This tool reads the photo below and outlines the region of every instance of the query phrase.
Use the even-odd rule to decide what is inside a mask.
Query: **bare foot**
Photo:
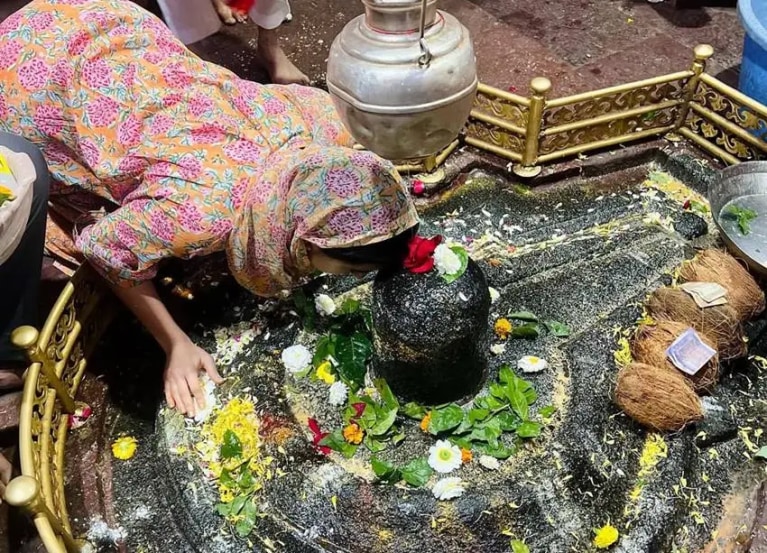
[[[279,39],[275,30],[259,29],[258,51],[270,76],[271,81],[275,84],[294,84],[307,85],[310,83],[309,79],[303,72],[299,70],[287,56],[279,43]]]
[[[226,4],[225,0],[212,0],[215,9],[218,14],[220,19],[225,23],[229,25],[233,25],[237,23],[237,20],[230,7]]]
[[[248,18],[248,13],[240,10],[234,9],[231,10],[231,11],[234,17],[238,23],[243,23],[247,22]]]

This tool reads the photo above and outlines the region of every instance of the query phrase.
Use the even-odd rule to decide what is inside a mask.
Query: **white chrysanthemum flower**
[[[461,269],[461,261],[457,254],[446,244],[441,244],[436,247],[433,255],[437,271],[442,275],[453,275]]]
[[[493,288],[494,287],[489,287],[489,290],[491,302],[493,305],[500,298],[500,294],[497,289]]]
[[[436,483],[432,489],[432,492],[435,498],[442,501],[456,498],[461,496],[465,490],[462,480],[457,477],[448,477],[440,480]]]
[[[336,305],[334,300],[329,296],[325,294],[319,294],[315,299],[315,306],[317,310],[321,315],[325,316],[329,316],[333,314],[336,310]]]
[[[535,373],[540,372],[546,369],[548,365],[546,360],[535,356],[526,356],[518,360],[516,367],[525,373]]]
[[[449,473],[461,466],[462,462],[462,457],[460,448],[446,440],[440,440],[433,446],[429,450],[428,464],[436,471],[440,473]]]
[[[330,404],[335,406],[339,406],[344,404],[347,398],[349,389],[347,385],[340,381],[336,381],[330,386],[328,400]]]
[[[308,349],[302,345],[294,345],[283,350],[281,357],[283,363],[289,372],[296,374],[304,371],[311,364],[312,356]]]
[[[478,460],[479,464],[485,468],[489,470],[496,470],[500,468],[500,463],[497,458],[487,455],[481,455]]]
[[[497,356],[501,355],[505,352],[506,348],[506,344],[493,344],[490,348],[491,353],[492,353]]]
[[[202,378],[202,388],[204,395],[204,407],[198,411],[194,417],[194,421],[198,423],[205,422],[217,404],[217,401],[214,393],[215,387],[215,383],[205,374]]]

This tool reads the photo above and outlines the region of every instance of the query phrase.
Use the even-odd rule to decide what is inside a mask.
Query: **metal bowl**
[[[709,186],[708,197],[712,214],[723,240],[734,256],[745,262],[752,271],[767,278],[767,161],[756,161],[746,162],[724,169]],[[737,219],[727,213],[731,206],[752,209],[758,214],[750,223],[750,230],[746,235],[740,230]]]

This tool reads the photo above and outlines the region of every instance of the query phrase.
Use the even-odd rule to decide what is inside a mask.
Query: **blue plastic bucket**
[[[767,0],[738,0],[738,11],[741,21],[746,33],[739,82],[740,91],[763,104],[767,105]]]

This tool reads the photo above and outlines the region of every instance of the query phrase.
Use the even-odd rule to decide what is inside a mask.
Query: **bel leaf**
[[[380,441],[373,438],[369,435],[366,435],[363,442],[364,444],[371,453],[377,453],[386,449],[386,444]]]
[[[507,388],[508,398],[513,411],[521,419],[526,421],[529,417],[529,406],[528,401],[524,393],[517,387]]]
[[[473,444],[473,449],[477,451],[478,453],[488,455],[500,459],[506,459],[515,453],[515,449],[509,447],[499,442],[493,445],[480,442]]]
[[[518,436],[522,438],[534,438],[540,436],[541,432],[541,424],[537,422],[531,421],[525,421],[521,424],[520,424],[516,431]]]
[[[525,321],[535,323],[539,321],[538,317],[534,313],[527,311],[521,311],[510,314],[507,318],[509,319]]]
[[[516,415],[510,412],[506,411],[498,414],[495,418],[498,420],[501,430],[508,432],[516,430],[522,422]]]
[[[767,446],[763,446],[755,453],[754,457],[757,458],[763,459],[767,459]]]
[[[556,321],[547,321],[543,324],[545,324],[549,332],[558,337],[569,337],[571,332],[568,326],[563,323]]]
[[[503,365],[499,370],[498,379],[499,377],[500,382],[504,383],[508,383],[512,381],[512,379],[516,377],[511,368],[507,365]]]
[[[374,474],[382,481],[390,483],[395,483],[401,480],[402,478],[401,472],[390,463],[373,456],[371,459],[371,464]]]
[[[429,431],[433,434],[437,434],[451,430],[460,425],[464,417],[464,412],[458,405],[452,404],[442,408],[433,410],[429,424]]]
[[[379,394],[381,400],[386,407],[390,409],[398,409],[400,404],[392,392],[385,379],[379,378],[374,381],[374,385]]]
[[[513,539],[510,544],[512,553],[530,553],[528,546],[521,540]]]
[[[336,358],[339,363],[338,369],[341,376],[352,388],[356,390],[364,383],[364,379],[367,368],[367,362],[372,352],[372,345],[369,338],[364,334],[360,332],[356,332],[350,336],[344,335],[338,335],[335,347],[336,353]]]
[[[231,503],[230,514],[233,515],[238,515],[244,506],[247,500],[248,500],[248,496],[240,495],[235,497]]]
[[[229,503],[218,503],[216,506],[216,510],[219,515],[225,517],[229,516],[231,511],[231,502]]]
[[[550,418],[555,414],[557,409],[553,405],[549,405],[543,407],[538,411],[541,417],[546,418]]]
[[[475,408],[468,411],[468,419],[470,423],[474,423],[483,420],[489,416],[490,412],[488,409]]]
[[[332,334],[321,337],[318,341],[315,348],[315,352],[313,358],[313,366],[317,368],[330,357],[335,355],[335,343],[337,335]]]
[[[348,315],[356,313],[359,309],[361,304],[359,300],[352,298],[347,298],[342,304],[339,310],[339,314],[344,315]]]
[[[226,430],[223,437],[223,442],[220,449],[220,457],[223,459],[232,459],[241,456],[242,452],[242,445],[237,435],[231,430]]]
[[[522,325],[513,327],[510,335],[512,338],[525,339],[533,339],[539,337],[540,331],[538,324],[534,323],[527,323]]]
[[[376,422],[368,431],[369,434],[373,436],[380,436],[386,433],[393,425],[396,419],[397,413],[397,408],[392,409],[382,410],[376,414]]]
[[[426,458],[419,458],[412,461],[407,465],[401,469],[402,477],[409,485],[416,487],[420,487],[426,484],[433,473],[433,469],[430,467]]]
[[[449,284],[455,281],[462,276],[468,267],[469,257],[465,249],[459,246],[453,246],[449,248],[456,254],[459,259],[461,264],[459,269],[455,273],[448,275],[447,274],[443,275],[444,281]]]
[[[422,420],[426,413],[426,409],[422,406],[414,402],[409,402],[402,407],[401,412],[409,418],[417,420]]]

